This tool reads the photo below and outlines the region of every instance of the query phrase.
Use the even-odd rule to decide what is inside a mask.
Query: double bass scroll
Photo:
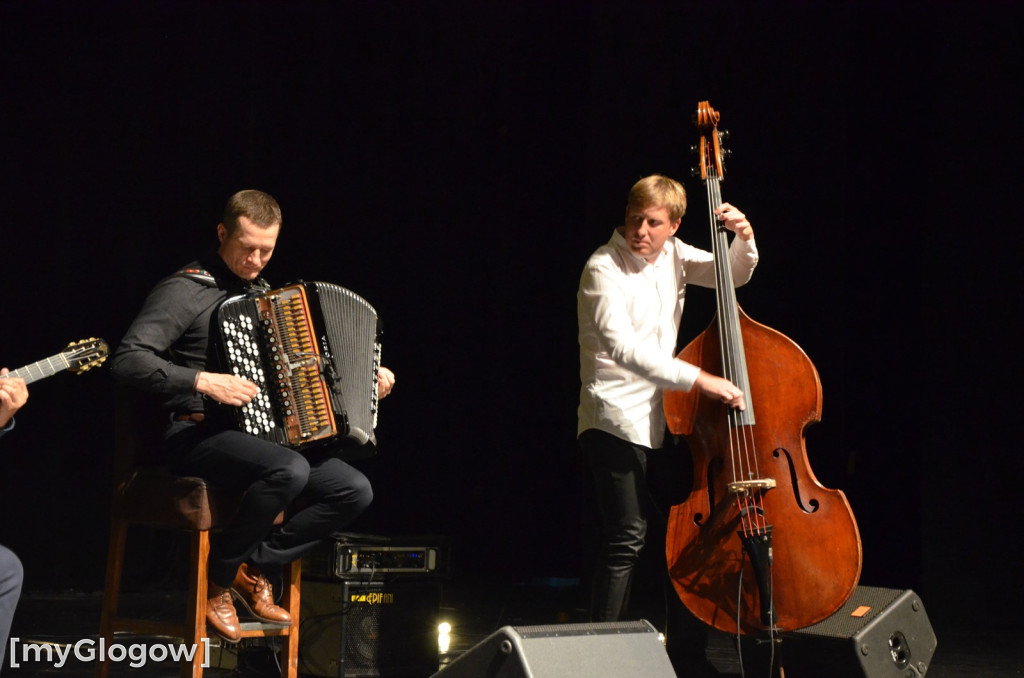
[[[743,412],[701,395],[696,388],[689,392],[665,391],[663,404],[670,431],[686,439],[694,461],[694,485],[686,501],[671,508],[666,538],[667,567],[676,592],[686,607],[705,623],[728,633],[793,630],[818,622],[838,610],[854,591],[861,572],[862,550],[856,521],[844,493],[821,486],[810,468],[805,447],[804,429],[820,420],[822,392],[817,370],[800,347],[786,336],[749,318],[738,306],[729,265],[729,234],[718,222],[713,212],[722,203],[720,187],[724,172],[718,112],[702,101],[695,118],[700,131],[700,175],[707,189],[716,273],[717,312],[710,326],[680,352],[678,358],[731,381],[744,391],[746,408]]]

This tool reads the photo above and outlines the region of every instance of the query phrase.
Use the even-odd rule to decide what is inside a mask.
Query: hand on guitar
[[[745,214],[729,203],[723,203],[715,210],[715,214],[724,227],[733,232],[741,239],[748,241],[753,238],[753,232],[751,224],[746,218]]]
[[[200,372],[197,377],[196,384],[196,391],[220,403],[237,407],[248,404],[259,392],[259,388],[252,382],[234,375],[218,373]]]
[[[28,391],[25,381],[19,378],[7,377],[9,371],[6,367],[0,370],[0,428],[7,426],[13,416],[25,403],[28,397]]]
[[[739,410],[745,410],[745,402],[743,392],[728,380],[711,374],[702,370],[696,380],[695,385],[704,394],[722,402],[729,406]]]

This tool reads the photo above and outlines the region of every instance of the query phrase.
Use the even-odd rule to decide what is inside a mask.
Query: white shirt
[[[714,288],[715,282],[713,255],[670,236],[653,264],[630,252],[622,234],[616,229],[610,241],[591,256],[583,270],[578,295],[581,392],[578,413],[578,434],[590,428],[602,430],[625,440],[651,448],[661,447],[666,425],[662,402],[662,388],[690,391],[701,368],[674,358],[687,283]],[[747,283],[759,258],[754,242],[733,238],[730,253],[732,275],[737,286]]]

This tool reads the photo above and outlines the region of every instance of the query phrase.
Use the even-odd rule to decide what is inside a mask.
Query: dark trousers
[[[601,544],[593,577],[591,615],[593,622],[616,621],[622,616],[628,602],[634,574],[645,541],[647,529],[647,510],[646,465],[650,448],[631,443],[599,430],[591,429],[580,435],[579,443],[594,480],[595,497],[600,516]]]
[[[19,599],[23,581],[23,568],[21,562],[14,553],[5,547],[0,546],[0,643],[0,670],[4,666],[5,652],[8,645],[8,638],[16,607]]]
[[[240,508],[230,524],[212,538],[208,572],[209,579],[221,587],[230,586],[241,563],[247,562],[274,576],[284,565],[300,558],[323,538],[345,527],[369,506],[373,496],[370,483],[359,470],[325,452],[306,456],[288,448],[233,430],[212,431],[202,424],[176,422],[167,430],[166,441],[172,470],[178,474],[202,477],[213,485],[245,492]],[[276,516],[297,501],[299,509],[288,513],[285,524],[274,526]]]
[[[662,600],[669,657],[679,675],[698,677],[716,675],[706,660],[707,628],[682,605],[668,578],[664,552],[664,538],[668,506],[683,502],[692,487],[692,471],[689,453],[683,448],[670,447],[663,450],[655,450],[626,441],[608,433],[592,429],[580,434],[579,443],[593,479],[594,496],[600,516],[601,542],[593,575],[591,613],[592,621],[616,621],[626,615],[638,569],[651,574],[657,581],[643,582],[645,591]],[[639,568],[641,553],[649,540],[650,548],[661,552],[646,554],[648,569]],[[657,525],[648,536],[648,518]]]

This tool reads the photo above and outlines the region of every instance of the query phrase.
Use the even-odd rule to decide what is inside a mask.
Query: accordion
[[[227,372],[254,382],[261,390],[251,403],[234,409],[238,428],[259,438],[300,450],[334,442],[340,449],[355,448],[360,451],[349,456],[367,456],[374,453],[378,403],[377,377],[380,364],[379,321],[374,308],[355,293],[331,283],[309,282],[253,294],[231,297],[220,304],[214,316],[212,338]]]

